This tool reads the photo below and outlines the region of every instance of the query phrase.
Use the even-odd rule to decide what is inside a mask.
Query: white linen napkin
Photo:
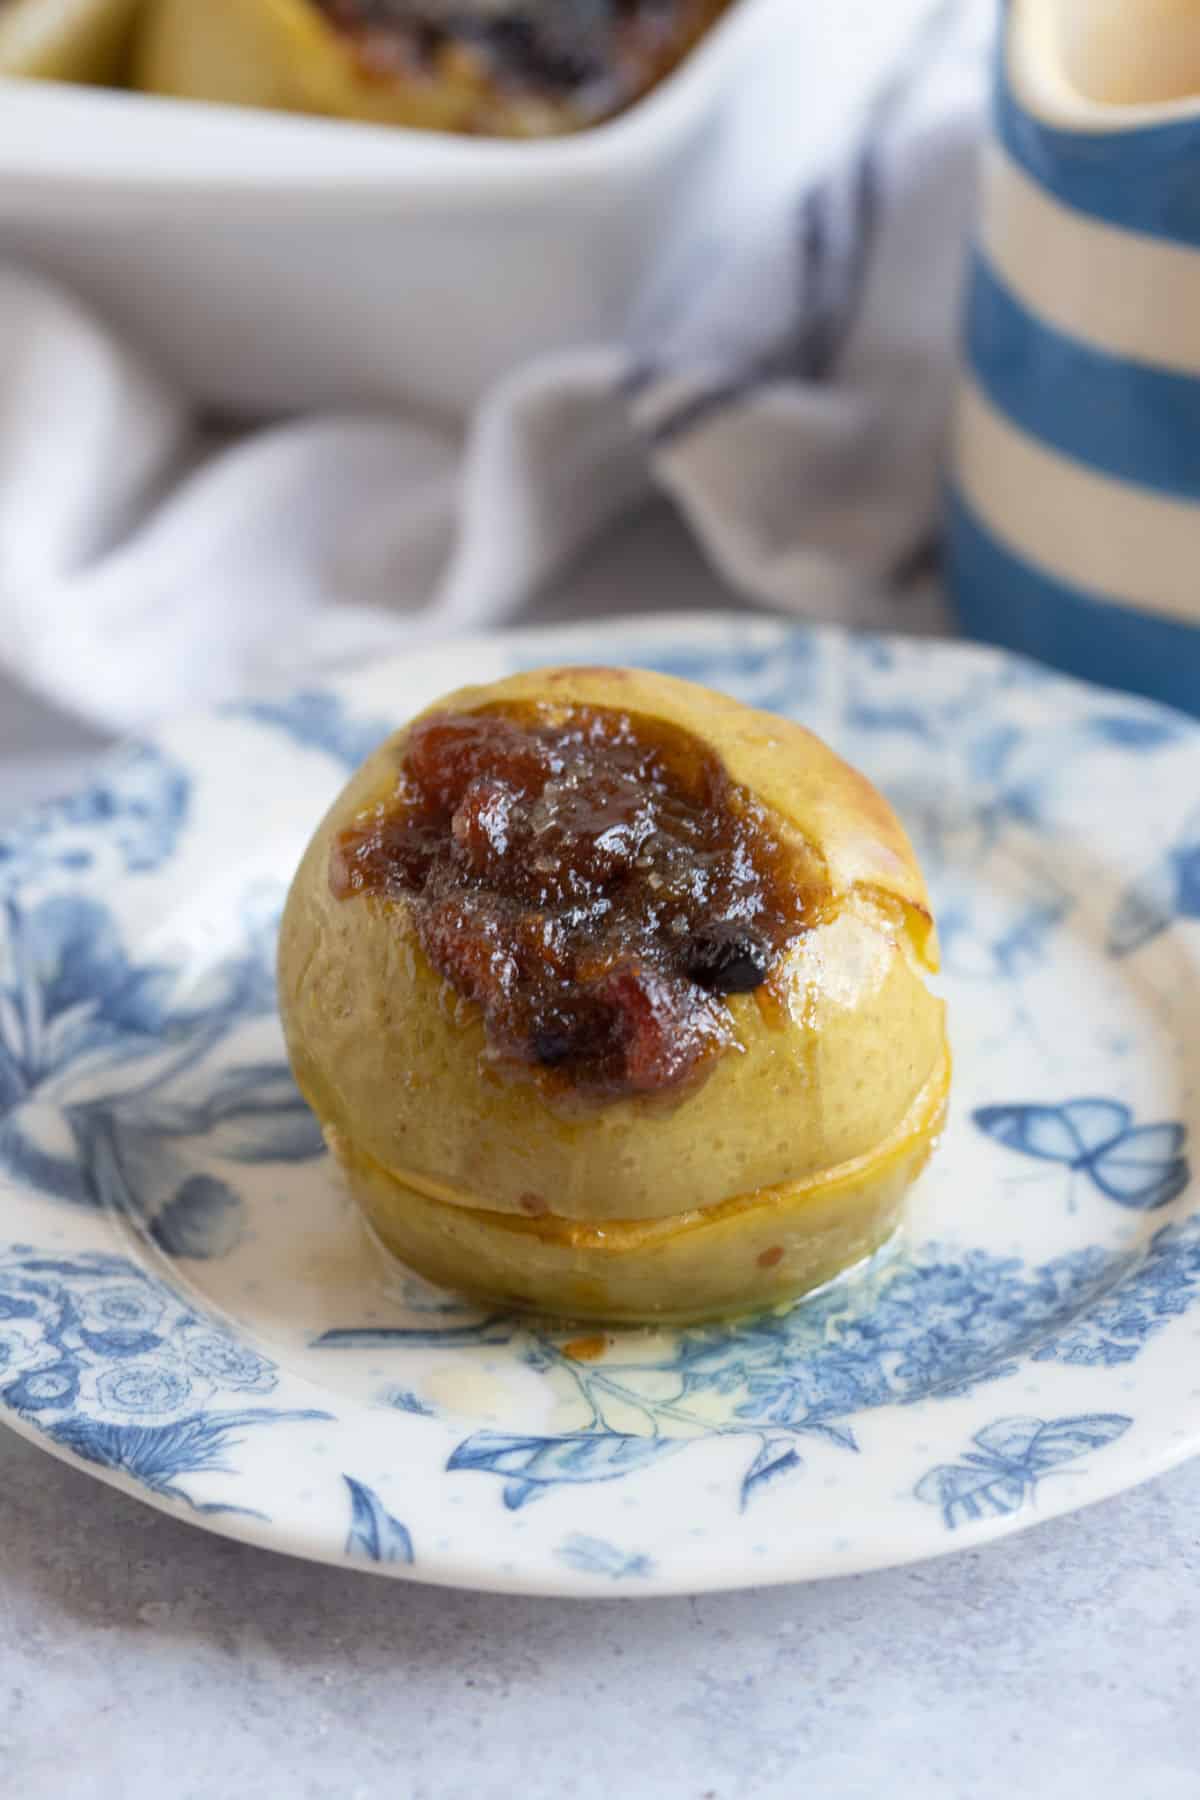
[[[763,110],[751,155],[727,160],[666,267],[630,341],[553,354],[513,373],[485,400],[462,443],[410,417],[319,416],[219,438],[192,416],[181,392],[72,298],[19,268],[0,266],[0,667],[58,705],[106,729],[139,729],[167,713],[400,647],[415,639],[512,621],[546,580],[609,523],[657,491],[672,496],[710,559],[737,593],[794,613],[921,629],[939,623],[937,604],[898,601],[887,583],[932,533],[954,345],[957,289],[970,211],[992,9],[986,0],[893,0],[917,21],[902,58],[882,74],[864,56],[839,105],[843,136],[816,164],[801,129],[805,89],[829,71],[797,68],[790,103]]]

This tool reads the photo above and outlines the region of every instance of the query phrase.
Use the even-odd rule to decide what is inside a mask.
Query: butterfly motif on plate
[[[974,1449],[966,1452],[962,1462],[935,1467],[917,1483],[914,1492],[917,1499],[940,1506],[946,1528],[1013,1513],[1035,1497],[1039,1481],[1054,1470],[1116,1440],[1131,1426],[1131,1417],[1118,1414],[1086,1414],[1047,1421],[1029,1416],[1000,1419],[973,1436]]]
[[[996,1142],[1027,1157],[1066,1168],[1074,1176],[1083,1175],[1101,1196],[1135,1211],[1154,1211],[1176,1198],[1191,1180],[1186,1150],[1186,1129],[1179,1121],[1136,1125],[1128,1105],[1109,1099],[1091,1097],[1071,1100],[1055,1105],[1020,1103],[990,1105],[976,1109],[971,1117],[978,1128]]]

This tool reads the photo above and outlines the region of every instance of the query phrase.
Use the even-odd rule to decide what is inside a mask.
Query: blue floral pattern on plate
[[[1174,840],[1121,896],[1110,921],[1109,947],[1114,956],[1127,956],[1158,937],[1175,919],[1200,920],[1200,807],[1191,811]]]
[[[267,1425],[324,1418],[319,1410],[290,1411],[228,1403],[229,1396],[266,1396],[278,1386],[276,1365],[126,1258],[101,1252],[60,1258],[17,1248],[0,1260],[0,1401],[23,1419],[36,1422],[52,1443],[85,1461],[129,1476],[151,1493],[203,1512],[252,1511],[220,1500],[198,1501],[182,1483],[188,1476],[231,1472],[230,1457],[248,1431]]]
[[[183,994],[178,972],[165,962],[132,963],[105,904],[76,894],[51,894],[27,906],[15,897],[0,903],[0,1170],[59,1200],[124,1211],[141,1219],[152,1238],[169,1254],[201,1258],[231,1249],[242,1226],[242,1204],[235,1186],[212,1172],[213,1157],[235,1163],[309,1158],[321,1152],[321,1137],[282,1060],[230,1062],[223,1054],[229,1038],[249,1019],[274,1013],[273,942],[277,906],[255,895],[244,910],[240,953],[212,968],[198,991]]]
[[[736,1501],[741,1509],[769,1482],[803,1469],[806,1442],[859,1451],[854,1419],[876,1408],[953,1398],[1014,1373],[1021,1353],[1039,1362],[1090,1363],[1104,1368],[1131,1361],[1151,1338],[1190,1304],[1200,1284],[1200,1219],[1161,1229],[1142,1258],[1122,1266],[1096,1247],[1078,1250],[1029,1271],[1016,1259],[974,1251],[962,1257],[936,1244],[879,1266],[852,1286],[840,1282],[801,1306],[724,1325],[682,1329],[645,1359],[578,1360],[570,1354],[570,1335],[492,1316],[473,1326],[395,1328],[373,1332],[373,1344],[402,1353],[410,1345],[504,1346],[516,1362],[540,1376],[553,1372],[581,1418],[580,1428],[552,1435],[477,1431],[454,1446],[447,1467],[500,1477],[505,1507],[514,1511],[560,1486],[616,1481],[717,1434],[745,1446]],[[356,1334],[335,1328],[314,1340],[318,1349],[354,1348]]]
[[[186,819],[191,780],[180,764],[151,745],[133,745],[108,757],[102,773],[81,793],[48,803],[31,811],[19,825],[0,834],[0,896],[15,891],[34,880],[99,872],[109,875],[147,873],[158,869],[171,857]]]
[[[351,1501],[351,1520],[345,1547],[346,1557],[363,1559],[378,1564],[390,1563],[411,1564],[415,1560],[411,1535],[405,1526],[388,1512],[373,1489],[349,1476],[343,1476]]]
[[[321,751],[334,758],[351,771],[358,767],[394,727],[380,719],[362,719],[353,714],[337,694],[320,689],[306,689],[278,699],[237,703],[224,709],[226,717],[242,717],[279,730],[299,747]]]
[[[603,1540],[576,1534],[567,1539],[559,1548],[558,1554],[562,1562],[575,1572],[615,1580],[641,1579],[652,1575],[654,1566],[650,1558],[636,1552],[626,1552]]]
[[[792,1311],[692,1330],[605,1334],[599,1351],[550,1326],[477,1311],[383,1270],[355,1231],[287,1069],[274,1010],[273,941],[283,885],[318,814],[354,766],[452,664],[444,651],[182,725],[107,762],[90,788],[0,836],[0,1413],[17,1430],[128,1490],[234,1535],[384,1573],[548,1592],[655,1592],[844,1572],[876,1561],[879,1538],[907,1557],[1014,1529],[1140,1478],[1200,1441],[1200,1414],[1188,1373],[1200,1283],[1200,1227],[1187,1152],[1200,1124],[1200,1053],[1194,1043],[1200,940],[1194,796],[1200,784],[1200,727],[1152,706],[1079,687],[999,653],[718,618],[483,641],[462,653],[472,680],[547,661],[632,660],[721,687],[809,724],[880,781],[902,811],[931,880],[941,929],[956,1056],[956,1108],[901,1247]]]

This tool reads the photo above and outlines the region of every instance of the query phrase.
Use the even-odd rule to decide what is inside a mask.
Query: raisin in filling
[[[732,782],[719,758],[690,732],[658,720],[600,707],[555,708],[528,703],[425,717],[409,733],[395,794],[338,836],[329,876],[339,898],[363,893],[406,898],[421,946],[434,968],[482,1010],[490,1056],[505,1063],[549,1070],[580,1093],[611,1097],[672,1089],[694,1077],[733,1037],[726,997],[760,987],[785,946],[820,917],[828,899],[822,864],[800,841],[785,841],[779,827],[749,792]]]

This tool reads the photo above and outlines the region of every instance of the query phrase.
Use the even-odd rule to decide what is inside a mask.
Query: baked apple
[[[319,114],[362,121],[522,138],[572,131],[597,122],[629,105],[677,65],[729,0],[202,0],[152,0],[141,38],[134,79],[148,91]]]
[[[499,1304],[573,1318],[684,1321],[775,1303],[815,1287],[876,1249],[896,1227],[905,1193],[930,1153],[945,1110],[949,1068],[942,1003],[929,986],[937,942],[923,879],[894,812],[870,783],[802,727],[681,680],[635,670],[568,668],[537,671],[450,695],[389,739],[354,776],[319,827],[294,878],[281,924],[280,999],[293,1070],[378,1238],[431,1280]]]

